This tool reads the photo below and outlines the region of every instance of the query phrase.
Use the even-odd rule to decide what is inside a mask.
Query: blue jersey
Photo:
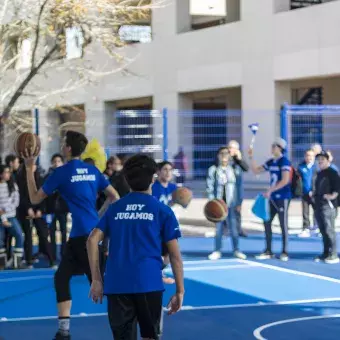
[[[86,163],[80,160],[72,160],[64,165],[55,169],[45,182],[42,189],[46,195],[51,195],[57,190],[66,202],[72,215],[72,227],[70,235],[71,238],[89,235],[92,229],[96,227],[99,221],[98,213],[96,207],[97,194],[109,186],[109,182],[105,178],[103,174],[94,166]]]
[[[282,158],[276,159],[271,159],[266,162],[263,166],[264,169],[270,173],[270,187],[275,186],[278,182],[282,180],[282,172],[288,171],[290,174],[291,170],[291,164],[289,160],[284,156],[280,157]],[[291,182],[282,188],[272,193],[271,198],[272,200],[292,199]]]
[[[172,201],[172,194],[177,188],[176,184],[172,183],[168,183],[167,187],[164,187],[159,181],[155,181],[152,187],[152,195],[158,200],[163,203],[167,205]]]
[[[104,294],[118,294],[141,293],[156,291],[163,291],[164,287],[162,279],[162,269],[163,261],[161,256],[162,244],[181,237],[179,226],[178,222],[171,208],[159,202],[155,198],[148,194],[132,192],[111,205],[99,223],[98,228],[104,232],[104,234],[110,238],[109,251],[104,279]]]

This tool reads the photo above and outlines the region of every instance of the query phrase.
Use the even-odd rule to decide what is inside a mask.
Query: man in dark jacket
[[[52,195],[47,197],[46,202],[46,213],[50,220],[47,222],[50,223],[50,237],[51,241],[52,255],[55,262],[58,256],[57,255],[56,235],[57,225],[58,221],[61,238],[60,258],[62,257],[63,251],[67,241],[67,217],[69,210],[66,202],[62,198],[58,192],[56,192]],[[54,154],[51,159],[51,166],[45,178],[45,179],[58,167],[62,166],[64,163],[63,155],[59,154]]]
[[[27,178],[25,165],[23,165],[18,172],[17,177],[17,184],[19,188],[20,196],[20,203],[18,209],[18,218],[25,234],[24,249],[26,264],[28,268],[33,268],[33,258],[32,253],[33,249],[32,230],[31,222],[32,222],[37,232],[39,240],[39,252],[40,252],[47,256],[50,267],[54,267],[54,263],[51,250],[51,246],[48,240],[49,231],[46,223],[43,217],[43,214],[45,210],[45,202],[34,206],[31,202],[29,196],[27,184]],[[34,174],[38,189],[42,186],[44,180],[36,166]]]

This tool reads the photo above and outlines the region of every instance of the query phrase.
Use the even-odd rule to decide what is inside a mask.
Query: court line
[[[183,306],[182,311],[206,310],[229,309],[243,308],[256,307],[265,307],[287,305],[302,305],[310,303],[335,302],[340,302],[340,297],[334,298],[323,298],[317,299],[295,300],[284,301],[270,302],[262,302],[247,304],[224,305],[208,306],[196,306],[198,307],[190,306]],[[0,315],[0,322],[10,322],[31,321],[48,320],[53,319],[57,319],[57,316],[28,317],[24,318],[12,318],[8,319]],[[81,314],[71,315],[71,318],[81,318],[102,316],[106,316],[108,313],[95,313],[91,314]],[[166,312],[166,307],[162,309]]]
[[[335,283],[340,283],[340,279],[337,279],[326,276],[300,271],[295,270],[286,268],[284,268],[272,265],[265,264],[253,261],[248,260],[244,260],[238,259],[238,261],[244,263],[248,264],[252,264],[256,266],[273,270],[278,271],[284,272],[300,276],[303,276],[318,279]]]
[[[225,270],[236,269],[253,267],[257,267],[256,265],[236,264],[234,265],[228,265],[215,266],[207,267],[209,266],[190,267],[184,267],[184,272],[195,271],[208,271],[221,270],[221,269]],[[165,272],[170,273],[172,272],[171,268],[167,268],[166,270],[165,268]]]
[[[12,282],[23,281],[32,280],[49,279],[55,277],[52,275],[35,275],[37,276],[32,276],[14,277],[4,279],[0,279],[0,283],[7,282]]]
[[[293,319],[283,320],[267,324],[264,325],[254,330],[253,334],[256,339],[259,340],[268,340],[262,336],[261,333],[266,329],[276,326],[284,324],[297,322],[301,321],[305,321],[321,319],[335,318],[339,318],[340,314],[333,314],[335,315],[330,315],[314,316],[297,318]]]
[[[190,261],[192,260],[187,260],[183,261],[183,264],[196,264],[213,263],[222,263],[227,262],[225,263],[232,262],[238,263],[238,259],[236,258],[231,258],[229,259],[220,259],[215,261],[213,260],[196,260]]]

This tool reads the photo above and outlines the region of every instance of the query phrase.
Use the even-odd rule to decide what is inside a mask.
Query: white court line
[[[233,258],[229,259],[220,259],[215,261],[213,260],[196,260],[190,261],[192,260],[187,260],[183,261],[183,264],[196,264],[213,263],[224,263],[233,262],[237,263],[238,261],[238,259],[236,258]]]
[[[53,278],[55,276],[49,275],[35,275],[37,276],[33,276],[17,277],[13,277],[4,279],[0,279],[0,283],[7,282],[12,282],[23,281],[32,280],[49,279]]]
[[[268,340],[262,336],[261,333],[264,330],[275,326],[284,324],[297,322],[302,321],[315,320],[320,319],[335,318],[339,318],[340,314],[333,314],[335,315],[330,315],[316,316],[297,318],[293,319],[283,320],[267,324],[260,327],[254,330],[253,334],[256,339],[259,340]]]
[[[334,302],[340,302],[340,298],[338,297],[334,297],[336,298],[326,298],[314,299],[296,300],[292,300],[272,302],[262,302],[247,304],[222,305],[208,306],[183,306],[182,309],[184,311],[189,310],[187,311],[194,310],[201,310],[224,309],[239,308],[262,307],[274,306],[287,305],[299,305],[311,303]]]
[[[251,304],[227,305],[205,306],[199,306],[195,307],[191,306],[183,306],[182,311],[204,310],[227,309],[245,308],[254,307],[265,307],[285,305],[301,305],[311,303],[334,302],[339,302],[340,298],[337,297],[335,298],[308,299],[306,300],[292,300],[288,301],[268,302],[269,303],[260,302]],[[0,322],[11,322],[30,321],[49,320],[53,319],[57,319],[57,316],[28,317],[24,318],[9,318],[9,319],[0,316]],[[108,313],[100,313],[86,314],[82,313],[75,315],[71,315],[71,318],[80,318],[93,317],[106,316]],[[164,306],[163,310],[165,311],[167,310]]]
[[[47,268],[34,268],[32,269],[17,269],[3,270],[0,272],[1,276],[3,274],[16,274],[27,273],[44,272],[55,272],[56,270],[57,269]]]
[[[244,263],[248,264],[252,264],[256,266],[273,270],[278,271],[284,272],[300,276],[303,276],[318,279],[335,283],[340,283],[340,279],[337,279],[325,276],[310,273],[306,272],[289,269],[267,264],[259,263],[254,261],[244,260],[239,259],[238,261]]]
[[[195,271],[205,271],[224,270],[236,269],[243,268],[257,267],[256,265],[236,264],[234,265],[229,265],[213,266],[209,267],[205,266],[193,267],[184,267],[184,272]],[[164,271],[168,273],[173,271],[170,269],[172,268],[168,268]]]

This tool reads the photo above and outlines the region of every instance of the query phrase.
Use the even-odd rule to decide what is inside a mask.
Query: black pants
[[[315,216],[321,233],[322,234],[324,250],[324,255],[328,256],[329,255],[337,255],[336,242],[335,222],[336,216],[336,208],[332,208],[327,204],[316,204]]]
[[[60,252],[60,257],[61,259],[66,244],[67,238],[67,213],[56,213],[50,225],[50,236],[52,251],[52,255],[55,262],[57,258],[56,232],[57,228],[57,220],[59,223],[59,229],[61,233],[62,240]]]
[[[156,292],[134,294],[115,294],[107,296],[108,302],[108,315],[111,329],[115,340],[135,340],[137,335],[136,332],[136,323],[139,323],[141,335],[142,338],[148,338],[158,340],[159,338],[160,323],[162,310],[162,303],[163,291],[158,291]]]
[[[270,220],[264,223],[266,239],[266,251],[272,252],[272,221],[278,213],[279,221],[282,233],[282,252],[287,253],[288,233],[288,212],[289,202],[288,198],[283,200],[270,200]]]
[[[33,249],[32,232],[32,227],[31,222],[36,229],[39,240],[39,250],[45,255],[46,255],[51,266],[53,264],[53,260],[51,248],[51,245],[48,240],[49,232],[46,222],[41,218],[30,220],[25,217],[27,216],[20,216],[19,221],[23,229],[24,235],[25,233],[24,248],[25,260],[28,265],[32,265],[32,253]]]
[[[304,230],[309,228],[311,226],[310,221],[310,217],[309,219],[310,213],[310,207],[312,207],[314,211],[315,210],[315,206],[314,203],[313,198],[308,195],[309,194],[304,194],[302,197],[302,205],[303,223],[303,228]],[[315,225],[315,222],[314,223]]]
[[[57,300],[58,303],[71,300],[70,285],[70,281],[73,276],[80,275],[86,275],[90,283],[92,282],[91,274],[86,245],[87,240],[89,236],[82,236],[80,237],[70,238],[66,244],[59,267],[55,274],[54,280]]]

